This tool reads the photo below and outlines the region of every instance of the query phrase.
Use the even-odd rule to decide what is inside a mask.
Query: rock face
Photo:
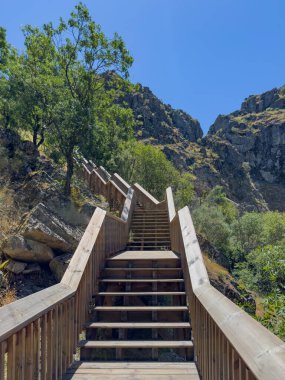
[[[285,211],[285,86],[260,95],[248,97],[242,105],[241,110],[225,116],[220,115],[211,127],[207,136],[203,140],[203,144],[216,153],[218,158],[213,164],[221,178],[225,181],[229,195],[239,203],[243,204],[245,208],[262,210],[267,209]]]
[[[65,252],[73,252],[76,248],[82,236],[82,231],[75,226],[69,225],[60,218],[44,205],[45,204],[40,203],[29,214],[20,231],[25,238],[35,240],[44,244],[53,249]]]
[[[200,195],[217,185],[222,185],[225,189],[228,196],[245,210],[276,210],[285,211],[285,86],[254,96],[250,96],[243,102],[240,110],[228,115],[219,115],[214,123],[210,128],[208,135],[202,138],[202,131],[198,122],[182,111],[173,109],[169,106],[164,104],[146,87],[139,86],[137,90],[126,98],[128,105],[133,109],[136,120],[135,130],[137,139],[158,146],[174,164],[179,170],[192,172],[196,177],[196,191]]]
[[[152,144],[172,144],[179,143],[184,141],[189,142],[195,142],[202,137],[203,133],[201,128],[199,122],[183,111],[174,109],[169,105],[167,105],[162,102],[153,94],[149,88],[138,85],[138,89],[127,95],[124,100],[133,111],[136,123],[135,126],[135,132],[138,139],[151,139]]]
[[[23,238],[22,236],[11,236],[7,241],[3,248],[3,252],[10,257],[14,259],[26,262],[49,263],[55,256],[53,251],[45,244],[35,241]]]

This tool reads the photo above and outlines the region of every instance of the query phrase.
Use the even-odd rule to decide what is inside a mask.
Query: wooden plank
[[[189,307],[185,306],[98,306],[93,309],[96,311],[145,311],[187,311]]]
[[[185,292],[155,292],[151,291],[153,292],[101,292],[97,293],[97,296],[182,296],[186,294]]]
[[[17,336],[18,335],[14,334],[8,339],[8,351],[7,372],[7,380],[15,380],[16,378],[16,348]]]
[[[128,283],[129,282],[143,283],[160,282],[174,282],[174,283],[178,282],[183,283],[184,281],[185,280],[180,278],[176,279],[171,279],[167,278],[161,279],[162,278],[152,279],[147,279],[143,278],[139,279],[137,278],[127,279],[123,279],[105,278],[98,281],[102,282],[117,283],[124,282]]]
[[[153,374],[147,375],[148,374],[144,374],[140,375],[139,373],[134,376],[133,374],[127,375],[117,375],[115,376],[116,380],[154,380],[154,378]],[[63,378],[63,380],[89,380],[93,378],[92,374],[78,374],[74,373],[76,374],[66,374]],[[198,380],[201,378],[196,374],[179,374],[179,380]],[[177,380],[177,374],[173,375],[155,375],[155,380]],[[100,375],[100,380],[114,380],[114,375]]]
[[[141,369],[150,368],[154,369],[165,368],[177,368],[181,369],[182,368],[187,370],[192,369],[190,370],[196,369],[196,364],[193,362],[149,362],[151,361],[143,362],[132,362],[128,361],[120,362],[80,362],[81,361],[72,363],[70,368],[74,368],[74,369],[78,368],[107,369]]]
[[[151,348],[155,347],[162,348],[178,348],[182,347],[187,348],[192,348],[193,346],[192,341],[164,341],[154,340],[144,341],[138,340],[140,341],[122,341],[118,340],[112,341],[101,341],[83,341],[79,342],[79,347],[90,348],[112,348],[116,347],[127,348]]]
[[[135,251],[126,251],[116,255],[110,258],[107,258],[108,261],[121,260],[125,261],[134,260],[166,260],[164,259],[171,260],[180,260],[178,256],[173,252],[168,250],[164,251],[159,251],[155,250],[149,251],[137,251],[133,250]]]
[[[159,268],[161,267],[134,267],[128,268],[130,267],[109,267],[111,268],[106,267],[105,269],[104,267],[104,271],[112,271],[110,272],[123,271],[133,272],[140,271],[178,271],[182,271],[182,268],[180,267],[175,268],[167,267]]]
[[[104,368],[88,368],[68,369],[66,373],[73,374],[71,373],[82,374],[103,375],[109,374],[114,376],[114,380],[116,375],[131,375],[136,376],[139,372],[139,375],[154,375],[152,376],[161,375],[184,375],[188,374],[190,375],[197,374],[197,369],[193,367],[194,368],[185,368],[173,367],[175,368],[170,367],[166,368],[161,365],[161,367],[153,368],[140,368],[139,370],[135,368],[131,369],[127,368],[112,368],[108,369],[108,371]]]
[[[191,326],[189,322],[144,322],[121,322],[123,323],[117,322],[93,322],[91,323],[86,325],[86,328],[90,328],[119,329],[151,329],[155,328],[160,329],[169,329],[190,328]]]
[[[5,380],[6,376],[5,371],[6,373],[5,369],[6,365],[5,360],[5,355],[7,347],[7,343],[5,341],[0,343],[0,380]]]

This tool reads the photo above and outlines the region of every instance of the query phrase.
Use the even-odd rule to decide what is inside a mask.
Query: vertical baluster
[[[235,350],[232,347],[232,371],[233,375],[232,376],[233,380],[239,380],[239,359],[237,354]]]
[[[53,322],[53,315],[54,311],[50,310],[47,315],[47,361],[46,378],[47,380],[52,378],[53,370],[53,363],[54,365],[53,359],[54,339],[54,332],[53,327],[54,329]]]
[[[44,314],[42,318],[41,319],[41,368],[41,380],[46,380],[46,373],[47,353],[47,314]]]
[[[25,366],[25,379],[33,380],[34,370],[34,324],[32,321],[26,328],[26,345]]]
[[[26,333],[26,329],[24,328],[17,333],[17,338],[16,357],[16,379],[20,380],[24,379],[25,363],[25,345]]]
[[[6,359],[5,361],[7,345],[6,341],[0,343],[0,380],[5,380],[6,378]]]
[[[10,380],[15,380],[16,378],[16,346],[17,336],[18,335],[14,334],[8,338],[8,353],[7,372],[7,379]]]
[[[64,332],[63,313],[63,306],[61,303],[58,307],[58,378],[61,379],[62,377],[62,371],[63,353],[63,346]]]
[[[56,380],[58,379],[58,357],[59,351],[58,353],[59,345],[59,339],[58,332],[59,334],[58,327],[58,305],[56,305],[54,311],[54,319],[53,324],[54,322],[54,328],[53,330],[54,334],[54,338],[53,357],[54,358],[53,361],[54,365],[53,366],[53,379]]]

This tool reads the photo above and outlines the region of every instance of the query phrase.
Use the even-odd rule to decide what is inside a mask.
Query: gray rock
[[[23,272],[27,266],[27,263],[22,262],[13,260],[10,260],[8,264],[5,267],[5,269],[15,274],[19,274]]]
[[[59,281],[61,280],[65,272],[65,271],[69,264],[72,257],[72,254],[67,253],[67,254],[62,255],[58,256],[51,261],[49,265],[50,268],[56,279]]]
[[[87,202],[89,203],[86,203],[81,207],[80,212],[84,218],[86,223],[88,224],[91,218],[95,211],[96,207],[96,206],[91,203]]]
[[[1,270],[0,272],[0,288],[1,288],[4,282],[4,274]]]
[[[26,262],[49,263],[53,259],[55,255],[51,248],[44,244],[33,240],[27,239],[21,236],[11,236],[7,241],[3,248],[3,252],[10,257],[14,259]]]
[[[51,248],[65,252],[69,252],[75,250],[82,236],[82,231],[78,228],[68,224],[49,209],[44,204],[40,203],[35,207],[27,217],[20,231],[23,236],[30,239],[38,241],[45,244]]]
[[[35,263],[31,264],[28,264],[24,271],[22,272],[24,275],[28,274],[32,274],[41,272],[41,268],[39,264]]]

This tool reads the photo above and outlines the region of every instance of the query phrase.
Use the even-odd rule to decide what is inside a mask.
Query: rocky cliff
[[[285,86],[260,95],[248,97],[243,103],[240,110],[225,116],[220,114],[210,129],[208,134],[203,140],[203,144],[217,153],[218,159],[214,164],[220,174],[222,179],[226,182],[229,193],[237,202],[242,204],[247,208],[285,210],[285,93]]]
[[[246,210],[264,210],[268,209],[285,211],[285,86],[272,90],[260,95],[250,96],[243,102],[240,110],[227,115],[219,115],[206,136],[202,137],[202,132],[199,122],[181,110],[174,110],[171,106],[163,104],[148,88],[139,85],[136,90],[125,99],[128,105],[133,109],[136,121],[135,132],[138,139],[155,145],[161,148],[169,159],[181,170],[192,172],[196,177],[196,189],[199,194],[218,184],[224,186],[228,196]]]

